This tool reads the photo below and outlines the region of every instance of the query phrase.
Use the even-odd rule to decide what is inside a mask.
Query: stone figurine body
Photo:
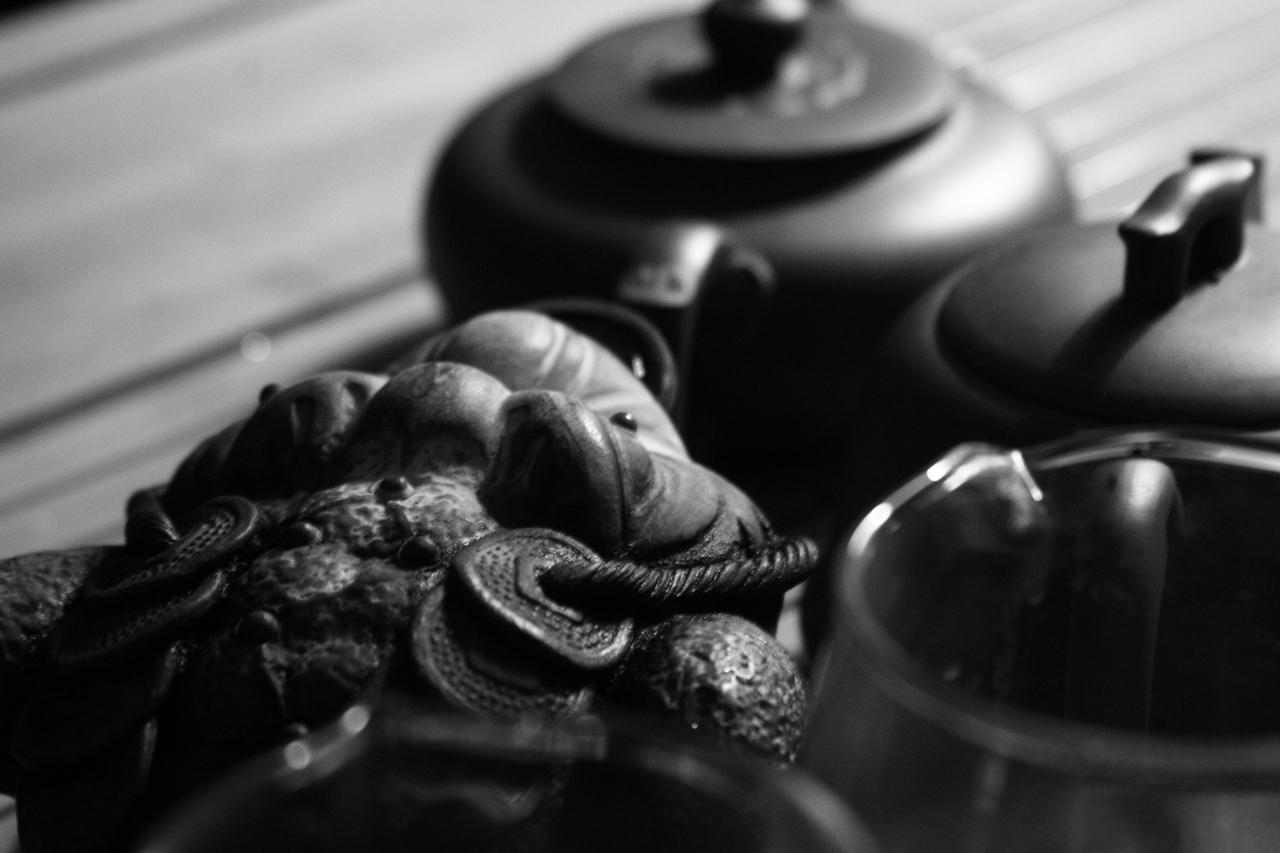
[[[771,632],[782,592],[811,569],[815,557],[808,542],[779,536],[738,488],[690,460],[671,420],[626,365],[592,340],[541,313],[508,311],[485,314],[432,339],[382,374],[333,371],[284,389],[267,388],[255,413],[199,444],[166,485],[134,494],[128,505],[124,545],[31,554],[0,562],[0,721],[12,747],[1,763],[6,788],[17,797],[25,853],[73,853],[125,838],[178,796],[244,757],[324,723],[357,699],[395,688],[478,713],[511,716],[526,712],[568,714],[608,705],[657,710],[670,719],[718,733],[726,742],[788,761],[798,746],[805,706],[802,678]]]

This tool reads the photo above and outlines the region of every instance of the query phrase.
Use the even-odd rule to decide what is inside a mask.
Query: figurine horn
[[[163,504],[162,497],[164,486],[138,490],[127,500],[126,511],[125,540],[128,547],[145,556],[153,556],[172,546],[180,537],[179,531]]]

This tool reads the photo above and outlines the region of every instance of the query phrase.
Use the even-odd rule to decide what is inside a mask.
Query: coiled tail
[[[656,606],[713,598],[718,599],[773,592],[782,592],[807,578],[816,567],[818,556],[816,545],[808,538],[775,536],[744,553],[730,557],[685,564],[645,564],[620,560],[608,560],[595,563],[561,563],[549,568],[541,577],[542,586],[554,597],[603,603],[624,600]]]

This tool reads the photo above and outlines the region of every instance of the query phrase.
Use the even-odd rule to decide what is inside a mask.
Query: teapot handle
[[[561,297],[538,300],[527,305],[529,309],[544,313],[597,341],[619,359],[646,388],[668,415],[672,415],[678,396],[678,371],[674,356],[663,334],[636,311],[612,301],[588,297]]]
[[[1240,260],[1244,247],[1247,219],[1260,219],[1262,158],[1231,151],[1206,149],[1193,153],[1191,165],[1161,180],[1133,214],[1118,226],[1125,249],[1124,304],[1157,312],[1173,306],[1196,281],[1213,280]]]
[[[674,354],[680,391],[670,412],[679,425],[686,413],[693,367],[700,346],[732,347],[744,345],[747,336],[742,330],[753,328],[772,293],[775,277],[772,267],[760,253],[749,247],[717,225],[701,222],[678,222],[655,229],[644,243],[634,264],[624,274],[614,290],[617,300],[645,317],[663,335]],[[699,342],[699,333],[710,315],[719,323],[728,323],[740,332],[728,339]]]
[[[1072,719],[1145,731],[1148,726],[1159,618],[1168,564],[1170,534],[1180,526],[1181,500],[1174,476],[1168,466],[1154,459],[1131,458],[1102,464],[1089,473],[1081,503],[1083,515],[1073,554],[1079,575],[1074,578],[1067,646],[1066,713]]]

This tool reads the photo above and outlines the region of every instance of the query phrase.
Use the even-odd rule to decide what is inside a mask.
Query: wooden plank
[[[893,26],[911,35],[923,38],[932,38],[961,26],[974,19],[990,12],[995,4],[990,0],[913,0],[909,3],[891,2],[887,0],[844,0],[844,4],[853,14]]]
[[[942,35],[945,40],[964,44],[988,61],[993,60],[1015,50],[1023,50],[1048,38],[1057,37],[1070,29],[1093,21],[1131,4],[1132,0],[1077,0],[1073,3],[1062,0],[1019,0],[1002,4],[986,4],[981,14],[977,14]]]
[[[975,72],[999,85],[999,75],[989,72],[986,66],[1008,53],[1026,49],[1047,39],[1058,38],[1073,28],[1088,24],[1129,4],[1132,0],[1078,0],[1072,3],[1061,0],[1021,0],[1007,4],[989,4],[983,12],[938,35],[937,42],[942,53],[949,57],[958,58]]]
[[[282,329],[242,350],[238,348],[103,400],[93,406],[6,441],[0,459],[0,557],[43,548],[118,539],[122,502],[136,489],[167,479],[176,464],[200,439],[253,410],[259,388],[270,382],[288,384],[322,370],[346,367],[374,369],[431,333],[441,313],[434,288],[417,279],[389,286],[375,296],[293,328]]]
[[[0,364],[0,387],[25,389],[0,401],[0,543],[3,554],[118,536],[119,506],[130,490],[164,477],[197,439],[239,413],[262,383],[344,363],[383,341],[438,323],[443,313],[435,292],[406,284],[365,300],[371,282],[405,280],[422,263],[416,243],[418,195],[434,151],[463,114],[504,83],[539,69],[599,29],[669,8],[635,0],[604,4],[567,0],[551,15],[510,0],[489,0],[483,17],[468,5],[327,0],[203,39],[156,40],[157,52],[105,65],[102,75],[73,76],[0,108],[0,270],[6,297],[0,327],[7,353],[28,353]],[[911,22],[915,31],[946,49],[969,45],[996,86],[1010,85],[1066,141],[1087,216],[1110,216],[1140,198],[1161,173],[1181,163],[1191,144],[1260,138],[1273,158],[1280,75],[1270,72],[1264,50],[1277,15],[1256,0],[1219,3],[1212,22],[1188,0],[1116,4],[1116,0],[999,4],[986,0],[925,0],[909,7],[869,0],[858,7],[867,16]],[[248,362],[236,346],[245,333],[266,330],[276,344],[270,363]],[[1160,87],[1180,68],[1190,75],[1181,86]],[[1138,42],[1127,54],[1117,30]],[[1218,89],[1233,79],[1238,87],[1220,98]],[[1236,66],[1213,65],[1234,52]]]
[[[444,311],[423,285],[421,311],[396,310],[362,332],[356,310],[283,338],[270,365],[247,363],[233,352],[239,336],[285,322],[320,303],[353,297],[371,282],[415,267],[415,200],[430,145],[487,90],[502,84],[515,57],[543,57],[536,45],[551,38],[511,16],[505,38],[523,43],[496,69],[486,53],[475,52],[474,18],[433,14],[415,20],[432,23],[429,36],[442,50],[418,56],[424,33],[406,34],[406,16],[378,23],[374,36],[352,32],[352,20],[330,9],[300,11],[281,35],[271,20],[214,45],[191,45],[147,69],[114,68],[103,78],[72,82],[0,110],[0,139],[18,156],[0,166],[10,181],[3,238],[10,289],[5,298],[6,346],[34,357],[0,367],[0,381],[35,391],[10,402],[0,463],[0,548],[9,553],[86,541],[118,531],[120,501],[134,489],[165,476],[198,439],[233,417],[264,382],[344,362],[343,354],[389,335],[438,322]],[[276,86],[251,103],[216,73],[244,57],[262,57],[283,40],[294,46],[256,73]],[[249,283],[281,294],[276,312],[256,309],[258,293],[227,271],[248,271]],[[56,132],[82,106],[96,117],[81,135],[62,137]],[[157,103],[161,80],[178,80],[183,97]],[[572,44],[592,30],[585,16],[581,33],[556,25],[556,38]],[[352,60],[335,76],[324,76],[342,44]],[[435,67],[454,67],[468,86],[430,74]],[[290,225],[304,231],[311,258],[291,243]],[[187,365],[152,376],[155,365]],[[402,227],[382,228],[390,217]],[[388,114],[403,124],[388,128]]]
[[[1120,136],[1160,122],[1167,115],[1195,110],[1276,67],[1275,47],[1280,36],[1280,7],[1246,24],[1221,32],[1211,33],[1194,44],[1137,67],[1108,81],[1106,86],[1086,89],[1056,104],[1045,121],[1070,158],[1076,161],[1114,145]],[[1268,99],[1262,97],[1258,107],[1265,107]],[[1280,96],[1269,100],[1280,102]]]
[[[1224,3],[1206,3],[1201,0],[1148,0],[1123,7],[1049,38],[1034,41],[994,59],[986,69],[1018,105],[1028,109],[1038,109],[1089,86],[1099,84],[1219,32],[1229,30],[1272,11],[1275,0],[1234,0]]]
[[[195,38],[214,36],[230,27],[253,24],[261,15],[284,14],[298,2],[322,2],[326,0],[184,0],[178,4],[169,0],[96,0],[45,5],[5,21],[0,28],[0,103],[116,66],[157,54]]]
[[[5,298],[0,335],[9,351],[30,355],[0,363],[0,387],[25,389],[0,400],[0,426],[29,411],[63,404],[160,362],[176,361],[317,303],[358,291],[363,282],[420,265],[417,237],[419,198],[428,165],[448,130],[485,94],[542,66],[601,26],[649,9],[644,0],[619,0],[606,6],[587,0],[563,0],[556,15],[540,14],[517,0],[489,0],[483,17],[467,4],[334,1],[200,43],[8,104],[0,112],[0,259]],[[106,340],[83,331],[106,329]]]
[[[1072,167],[1072,176],[1084,199],[1083,212],[1086,216],[1109,218],[1124,212],[1140,201],[1160,177],[1182,164],[1191,148],[1202,145],[1226,145],[1254,142],[1273,163],[1280,154],[1280,141],[1276,137],[1244,139],[1246,131],[1280,115],[1280,67],[1241,83],[1231,90],[1195,103],[1163,117],[1160,121],[1146,123],[1116,140],[1104,149],[1076,160]]]

